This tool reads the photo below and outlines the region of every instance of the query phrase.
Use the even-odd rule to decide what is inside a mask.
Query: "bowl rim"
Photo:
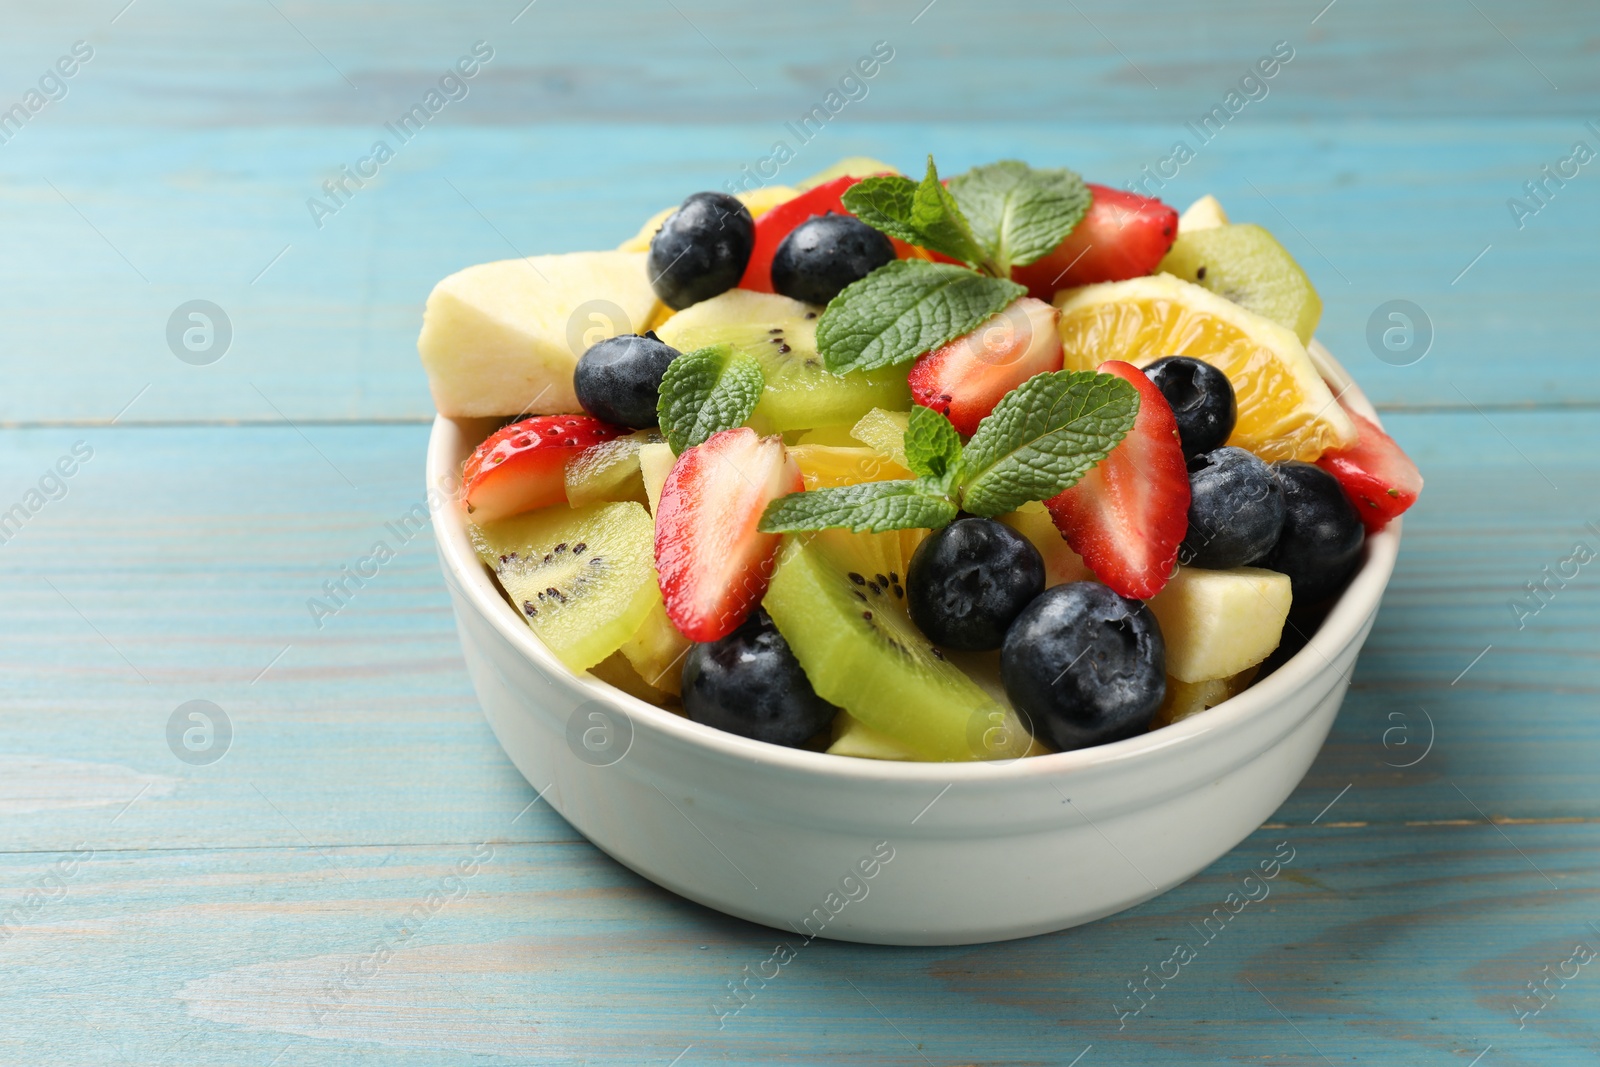
[[[541,671],[563,676],[582,694],[622,711],[635,729],[645,728],[688,747],[703,748],[716,755],[785,772],[844,780],[910,783],[1013,780],[1053,777],[1155,758],[1157,754],[1211,735],[1245,729],[1309,684],[1358,638],[1364,626],[1376,611],[1393,572],[1403,527],[1398,518],[1377,534],[1367,535],[1364,562],[1309,642],[1264,679],[1215,707],[1163,728],[1102,745],[1039,756],[997,761],[943,762],[873,760],[768,744],[707,726],[633,696],[562,663],[511,610],[467,538],[465,517],[448,488],[459,482],[459,456],[467,433],[462,427],[491,424],[500,420],[456,419],[438,415],[433,423],[427,448],[426,473],[430,501],[441,493],[444,502],[430,509],[445,579],[482,618]],[[1308,349],[1323,375],[1339,387],[1336,397],[1382,426],[1368,398],[1320,342],[1313,340]]]

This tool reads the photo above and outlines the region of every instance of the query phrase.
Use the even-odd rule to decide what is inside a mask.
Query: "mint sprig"
[[[848,188],[840,198],[845,208],[872,227],[908,243],[949,256],[977,268],[988,269],[987,250],[974,233],[956,200],[940,181],[933,159],[930,154],[926,174],[920,183],[899,175],[867,178]]]
[[[908,468],[920,477],[937,483],[946,494],[951,494],[960,478],[962,466],[962,445],[959,434],[946,416],[929,408],[915,405],[910,413],[903,446]]]
[[[951,180],[948,190],[998,276],[1010,278],[1011,267],[1031,264],[1055,249],[1080,222],[1091,203],[1092,195],[1079,174],[1067,169],[1034,169],[1019,161],[1003,161],[973,169]]]
[[[825,366],[836,375],[904,363],[976,328],[985,320],[1027,292],[1025,288],[1007,280],[984,276],[959,266],[916,260],[895,260],[846,287],[827,306],[817,323],[817,345]]]
[[[1073,485],[1119,443],[1132,428],[1139,406],[1139,394],[1132,384],[1115,375],[1086,371],[1061,371],[1033,376],[1007,394],[981,423],[963,451],[962,504],[971,513],[991,517],[1011,511],[1027,501],[1048,500]]]
[[[657,407],[660,428],[675,453],[679,454],[703,442],[721,430],[740,426],[749,418],[765,387],[764,375],[756,359],[725,342],[681,354],[670,361],[661,383]]]
[[[1029,501],[1048,500],[1073,485],[1108,454],[1132,428],[1139,409],[1139,393],[1129,382],[1115,375],[1088,371],[1059,371],[1034,376],[1006,394],[964,447],[946,417],[927,408],[913,408],[905,439],[906,460],[918,479],[871,483],[793,493],[770,503],[759,526],[763,531],[787,533],[843,527],[859,532],[907,528],[938,528],[949,523],[962,510],[989,518],[1010,512]]]
[[[771,533],[789,533],[843,527],[855,532],[880,532],[897,529],[942,527],[954,519],[959,509],[955,502],[925,481],[920,479],[862,483],[793,493],[769,503],[759,526],[760,531]]]

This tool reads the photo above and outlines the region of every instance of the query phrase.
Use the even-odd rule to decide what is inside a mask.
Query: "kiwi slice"
[[[659,595],[653,563],[653,522],[643,506],[635,502],[614,502],[575,508],[556,506],[470,528],[470,537],[481,559],[491,568],[511,604],[558,658],[575,671],[587,670],[617,651],[637,633]]]
[[[1294,331],[1304,345],[1310,342],[1323,311],[1320,299],[1304,270],[1269,232],[1256,224],[1232,224],[1181,232],[1157,270],[1200,285],[1264,317]]]
[[[775,294],[733,289],[678,312],[656,331],[661,340],[683,352],[718,343],[727,343],[757,358],[767,382],[750,423],[765,434],[853,423],[875,407],[906,410],[911,406],[905,368],[888,367],[839,375],[826,370],[815,346],[818,308]]]
[[[876,535],[831,531],[787,539],[763,603],[818,694],[924,761],[964,761],[1016,757],[1026,751],[1029,739],[1011,712],[952,663],[914,626],[905,609],[900,540],[895,532]],[[1003,739],[997,752],[994,738]]]
[[[600,501],[646,500],[646,487],[641,473],[640,453],[643,446],[665,441],[659,430],[641,430],[636,432],[596,444],[579,453],[567,462],[564,472],[567,500],[574,507]]]

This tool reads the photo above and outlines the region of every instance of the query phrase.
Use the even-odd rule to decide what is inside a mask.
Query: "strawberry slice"
[[[1356,508],[1368,532],[1376,533],[1415,503],[1423,486],[1423,479],[1417,466],[1385,432],[1370,420],[1345,407],[1360,432],[1356,443],[1348,448],[1324,453],[1315,463],[1335,477]]]
[[[731,633],[746,620],[766,592],[781,535],[761,533],[756,529],[769,502],[803,488],[801,473],[779,436],[761,437],[747,427],[719,431],[702,444],[684,451],[672,468],[663,487],[656,515],[654,554],[667,615],[683,635],[697,642],[714,641]]]
[[[1064,492],[1045,503],[1057,527],[1100,581],[1122,596],[1147,599],[1161,590],[1174,571],[1178,548],[1186,532],[1191,488],[1175,419],[1168,401],[1141,371],[1124,361],[1107,361],[1097,369],[1118,375],[1133,384],[1140,394],[1140,407],[1132,430],[1105,459]]]
[[[770,277],[772,259],[783,240],[799,225],[812,217],[829,213],[851,215],[842,202],[843,192],[862,179],[851,176],[842,176],[806,191],[768,210],[755,220],[755,243],[746,271],[739,284],[740,288],[769,293],[774,292]],[[932,259],[939,262],[957,262],[948,257],[920,249],[891,236],[898,259],[915,258]]]
[[[960,433],[969,437],[1005,394],[1036,374],[1062,369],[1063,347],[1057,328],[1060,311],[1038,299],[1020,298],[967,334],[917,358],[908,376],[914,402],[945,414]]]
[[[1030,265],[1013,268],[1012,279],[1028,287],[1031,297],[1049,301],[1057,290],[1110,281],[1120,281],[1151,274],[1175,241],[1178,229],[1178,211],[1158,200],[1091,183],[1092,203],[1081,222],[1055,250]]]
[[[463,467],[463,497],[466,510],[475,523],[483,523],[566,501],[564,470],[567,460],[591,446],[631,432],[584,414],[537,416],[503,427],[480,444]]]

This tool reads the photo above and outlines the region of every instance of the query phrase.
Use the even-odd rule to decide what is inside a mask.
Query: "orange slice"
[[[1235,389],[1239,419],[1228,443],[1248,449],[1267,461],[1295,459],[1312,462],[1328,449],[1348,447],[1359,433],[1316,369],[1295,333],[1199,286],[1162,274],[1125,281],[1087,286],[1058,294],[1055,302],[1062,312],[1059,327],[1063,341],[1066,369],[1094,369],[1107,360],[1123,360],[1141,367],[1163,356],[1182,355],[1204,360],[1222,370]]]

